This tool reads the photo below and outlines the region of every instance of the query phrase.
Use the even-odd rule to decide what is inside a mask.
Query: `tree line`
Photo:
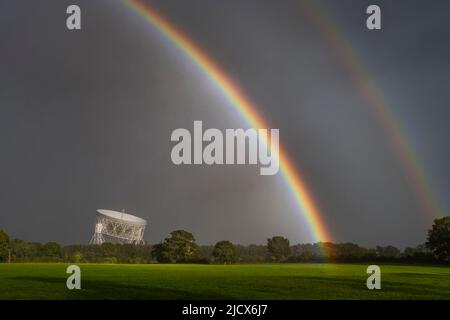
[[[445,217],[440,219],[436,219],[432,227],[428,232],[427,242],[422,245],[401,250],[393,246],[377,246],[373,248],[366,248],[353,243],[333,243],[329,242],[291,245],[289,240],[282,236],[275,236],[268,239],[266,245],[244,245],[234,244],[227,240],[220,241],[213,245],[197,245],[193,233],[183,230],[174,230],[160,243],[152,245],[148,244],[142,245],[120,244],[105,243],[101,245],[72,245],[62,246],[55,242],[41,243],[24,241],[16,239],[11,240],[7,234],[0,229],[0,262],[62,262],[121,263],[216,263],[224,264],[237,263],[288,262],[397,262],[420,263],[450,263],[450,217]]]

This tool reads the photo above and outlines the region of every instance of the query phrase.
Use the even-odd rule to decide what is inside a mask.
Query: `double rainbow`
[[[301,1],[302,12],[306,14],[315,25],[323,36],[331,45],[351,74],[355,86],[366,99],[382,126],[392,147],[393,151],[401,163],[422,208],[427,213],[429,218],[433,218],[444,215],[444,211],[441,207],[428,181],[422,165],[410,144],[400,123],[380,90],[370,75],[356,51],[335,24],[322,6],[315,1]],[[130,7],[142,16],[168,39],[200,69],[223,94],[230,104],[249,125],[255,128],[270,128],[258,112],[257,108],[239,88],[211,58],[173,24],[159,14],[154,8],[140,0],[122,0]],[[323,221],[319,210],[303,178],[284,149],[280,146],[279,159],[280,171],[300,210],[308,222],[313,237],[316,241],[323,242],[331,241],[331,237]]]

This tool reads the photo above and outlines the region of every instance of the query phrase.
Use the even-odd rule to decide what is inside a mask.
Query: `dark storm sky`
[[[14,237],[34,241],[58,241],[62,243],[87,243],[91,237],[96,208],[125,209],[150,221],[145,238],[151,242],[158,242],[172,230],[180,228],[193,232],[199,243],[214,243],[225,238],[238,243],[264,243],[266,238],[278,234],[287,236],[292,243],[313,241],[310,230],[280,176],[260,176],[257,166],[174,166],[170,159],[170,133],[177,128],[192,128],[194,120],[202,120],[205,128],[247,128],[246,124],[228,104],[219,90],[171,43],[120,1],[10,1],[0,2],[0,227]],[[162,13],[199,44],[253,100],[273,128],[279,128],[281,144],[288,150],[305,177],[323,213],[325,221],[336,242],[351,241],[365,245],[392,244],[399,246],[415,245],[424,241],[431,220],[422,212],[402,167],[390,148],[388,138],[367,102],[351,81],[351,75],[329,43],[303,13],[298,1],[210,1],[165,1],[151,2]],[[450,3],[446,1],[336,1],[322,2],[358,52],[407,132],[420,160],[424,163],[431,185],[444,209],[449,209],[450,175],[449,120],[450,80]],[[365,9],[371,3],[382,7],[383,31],[369,32],[365,26]],[[82,9],[82,31],[68,31],[65,26],[66,6],[77,3]]]

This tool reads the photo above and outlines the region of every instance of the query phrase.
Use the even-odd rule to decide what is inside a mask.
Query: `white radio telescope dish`
[[[143,237],[147,221],[134,215],[127,213],[104,209],[98,209],[97,212],[94,233],[90,241],[90,244],[101,244],[107,242],[111,243],[130,244],[141,244],[145,243]]]

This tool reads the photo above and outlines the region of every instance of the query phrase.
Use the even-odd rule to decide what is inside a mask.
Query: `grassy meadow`
[[[366,285],[366,265],[350,264],[263,264],[229,265],[150,264],[142,265],[98,264],[79,264],[81,271],[81,290],[67,290],[66,285],[66,269],[69,264],[22,263],[24,264],[0,264],[0,299],[450,299],[450,267],[444,267],[381,265],[381,290],[367,290]]]

